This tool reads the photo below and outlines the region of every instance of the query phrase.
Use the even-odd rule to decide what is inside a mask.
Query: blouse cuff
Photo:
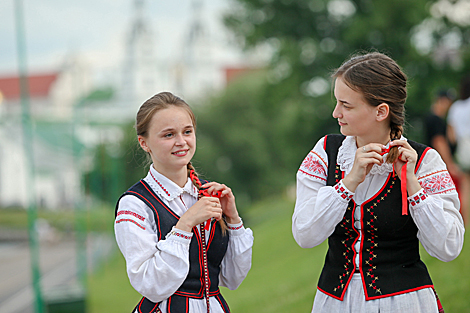
[[[411,205],[412,208],[416,208],[418,205],[419,204],[428,198],[428,196],[426,190],[422,188],[419,191],[412,195],[408,197],[408,200]]]
[[[335,190],[339,196],[347,202],[348,202],[353,198],[354,194],[354,192],[352,192],[348,189],[346,187],[343,183],[341,179],[334,187]]]
[[[234,236],[240,235],[244,233],[244,227],[242,219],[240,217],[240,222],[236,224],[233,224],[227,223],[227,228],[229,231],[231,235],[236,235]]]
[[[173,226],[172,230],[166,235],[165,239],[169,240],[173,240],[186,244],[190,245],[189,244],[192,238],[193,234],[192,232],[188,232],[175,228],[175,226]]]

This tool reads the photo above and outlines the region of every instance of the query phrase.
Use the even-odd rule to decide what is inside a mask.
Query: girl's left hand
[[[398,158],[394,164],[395,174],[400,178],[402,168],[405,163],[407,164],[406,172],[407,182],[407,190],[409,195],[415,194],[417,192],[421,189],[420,185],[415,174],[415,169],[418,157],[417,153],[410,145],[406,140],[395,140],[390,142],[390,147],[397,146],[399,147],[399,154]]]
[[[225,216],[227,223],[236,224],[241,222],[236,206],[235,198],[230,188],[223,184],[215,182],[210,182],[203,185],[202,188],[206,189],[209,194],[214,194],[218,192],[221,192],[220,201],[223,213]]]

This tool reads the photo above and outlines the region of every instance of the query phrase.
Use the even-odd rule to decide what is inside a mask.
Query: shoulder
[[[327,172],[328,164],[328,158],[324,147],[327,136],[321,138],[309,152],[302,162],[298,171],[298,175],[312,179],[326,181]]]
[[[439,154],[436,150],[430,148],[426,150],[425,154],[422,157],[419,165],[417,164],[416,176],[422,187],[426,190],[428,194],[440,194],[454,192],[456,191],[456,189],[452,179],[448,171],[447,170],[446,165]]]

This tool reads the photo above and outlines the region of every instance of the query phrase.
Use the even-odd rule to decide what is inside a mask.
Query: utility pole
[[[32,281],[35,299],[35,312],[40,313],[44,312],[44,305],[41,291],[40,280],[39,255],[39,250],[38,235],[35,227],[37,216],[37,212],[35,188],[35,172],[33,146],[33,132],[30,111],[29,90],[26,55],[26,47],[25,43],[26,39],[24,26],[23,5],[22,0],[15,0],[15,11],[16,31],[17,45],[18,67],[20,88],[22,115],[21,116],[23,132],[23,142],[26,159],[26,165],[27,169],[26,173],[30,176],[25,180],[32,183],[26,185],[26,191],[28,198],[28,228],[32,274]]]

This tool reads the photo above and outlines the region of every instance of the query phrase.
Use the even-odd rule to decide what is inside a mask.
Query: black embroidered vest
[[[425,265],[420,259],[417,235],[418,230],[410,214],[402,216],[401,207],[401,197],[400,180],[397,176],[390,173],[384,185],[374,196],[367,200],[359,207],[351,200],[342,221],[337,225],[333,233],[328,239],[329,248],[327,253],[324,267],[319,280],[318,287],[321,291],[339,300],[343,300],[347,288],[355,270],[354,261],[357,253],[359,253],[359,268],[362,279],[366,300],[376,299],[414,291],[432,286],[432,282]],[[345,137],[341,135],[328,135],[325,140],[325,147],[328,157],[328,171],[327,186],[333,186],[342,179],[343,174],[336,162],[338,150]],[[359,238],[359,230],[354,227],[354,210],[361,210],[361,228],[362,235],[359,252],[354,251],[354,246]],[[411,141],[407,141],[418,153],[417,171],[421,161],[428,148],[421,144]]]
[[[201,236],[198,227],[194,227],[189,252],[189,261],[190,265],[189,272],[185,280],[178,290],[168,299],[168,313],[188,312],[188,298],[193,298],[202,299],[204,296],[204,280],[203,257]],[[220,265],[227,249],[229,238],[228,231],[223,237],[220,224],[212,220],[212,225],[207,246],[208,273],[209,295],[215,296],[226,312],[230,312],[227,304],[220,293],[219,286],[219,279]],[[121,198],[125,195],[132,195],[137,197],[147,204],[149,210],[153,212],[158,233],[158,241],[165,237],[165,236],[179,220],[179,216],[170,209],[158,196],[143,179],[135,184],[121,196]],[[159,312],[158,303],[152,302],[146,298],[144,296],[133,312],[137,309],[138,313],[150,313]],[[116,205],[116,212],[117,214],[118,205]]]

